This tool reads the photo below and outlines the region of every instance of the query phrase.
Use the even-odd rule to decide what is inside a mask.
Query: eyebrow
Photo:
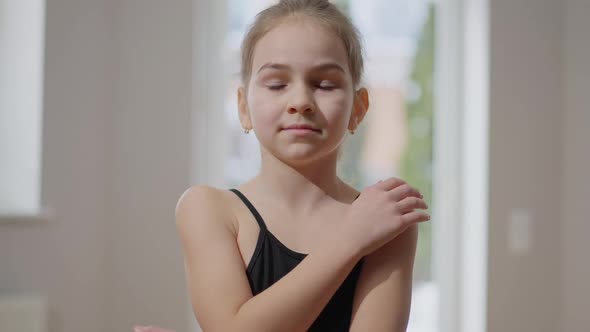
[[[333,62],[328,62],[316,66],[312,68],[312,70],[317,71],[337,70],[345,74],[345,70],[338,64]],[[285,70],[290,71],[292,70],[291,67],[285,64],[275,63],[270,62],[263,65],[258,69],[257,73],[260,73],[262,70],[267,69]]]

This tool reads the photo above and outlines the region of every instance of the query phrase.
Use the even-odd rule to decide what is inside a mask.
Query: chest
[[[286,213],[278,209],[262,204],[257,204],[256,209],[268,231],[279,241],[285,246],[291,250],[300,253],[306,254],[310,252],[334,230],[336,226],[336,222],[341,216],[337,210],[333,209],[325,209],[324,211],[304,216],[300,215],[298,216]],[[260,221],[257,221],[253,213],[244,206],[235,209],[236,221],[238,225],[237,243],[241,256],[244,267],[246,269],[253,255],[261,232]]]

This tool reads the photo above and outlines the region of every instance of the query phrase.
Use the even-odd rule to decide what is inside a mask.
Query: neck
[[[268,198],[272,200],[279,197],[282,202],[287,202],[287,208],[292,211],[298,211],[305,212],[313,210],[319,203],[329,198],[341,200],[345,192],[345,184],[337,177],[337,151],[321,158],[304,164],[292,165],[288,164],[264,150],[262,151],[261,168],[260,172],[254,179],[263,190],[268,193]]]

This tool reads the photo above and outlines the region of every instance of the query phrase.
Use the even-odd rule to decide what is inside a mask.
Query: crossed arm
[[[353,316],[350,331],[355,332],[367,331],[386,332],[399,332],[406,331],[410,311],[412,287],[412,273],[416,248],[418,232],[418,225],[413,225],[393,240],[366,257],[356,290],[353,306]]]
[[[224,206],[223,200],[215,189],[204,186],[196,186],[186,191],[178,202],[176,210],[176,222],[183,249],[187,284],[194,313],[204,332],[232,331],[304,331],[309,328],[360,258],[356,253],[343,246],[327,243],[308,255],[296,268],[270,287],[256,296],[252,296],[236,241],[236,231],[232,225],[232,216]],[[353,316],[351,331],[405,331],[409,313],[411,290],[411,280],[417,233],[415,228],[410,228],[391,242],[366,257],[357,286],[353,307]]]

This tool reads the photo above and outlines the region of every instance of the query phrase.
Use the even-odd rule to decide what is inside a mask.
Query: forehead
[[[342,41],[337,35],[324,26],[312,19],[306,18],[287,18],[282,21],[258,41],[253,54],[252,67],[254,74],[262,66],[269,62],[285,64],[291,67],[295,70],[299,69],[304,70],[320,63],[330,62],[334,62],[340,65],[348,74],[348,58],[346,50]]]

